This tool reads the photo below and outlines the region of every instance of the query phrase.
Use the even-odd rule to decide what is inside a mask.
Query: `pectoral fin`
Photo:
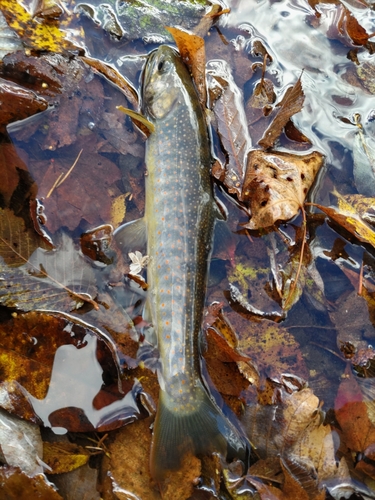
[[[113,235],[116,244],[122,251],[124,255],[134,251],[138,250],[144,255],[146,252],[147,236],[145,219],[141,218],[124,224],[117,229],[115,231]]]

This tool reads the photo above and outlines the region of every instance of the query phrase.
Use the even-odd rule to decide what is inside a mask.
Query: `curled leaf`
[[[317,152],[301,155],[279,152],[265,152],[256,150],[249,153],[247,168],[242,191],[242,199],[249,200],[251,215],[250,221],[244,226],[250,229],[261,229],[272,225],[278,220],[288,220],[295,216],[303,205],[305,199],[323,163],[323,156]]]

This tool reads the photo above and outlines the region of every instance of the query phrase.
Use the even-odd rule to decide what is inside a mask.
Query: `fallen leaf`
[[[49,474],[59,474],[69,472],[87,463],[90,457],[88,450],[81,446],[67,442],[51,442],[45,441],[43,444],[43,461],[50,467]]]
[[[91,431],[97,428],[116,428],[139,413],[134,399],[140,391],[140,386],[135,385],[131,380],[119,383],[120,369],[116,349],[112,342],[105,334],[86,324],[58,313],[31,312],[17,315],[0,324],[0,362],[2,374],[1,389],[8,391],[9,383],[17,383],[17,393],[9,393],[9,397],[2,397],[2,403],[8,411],[15,412],[22,417],[40,423],[39,416],[46,426],[63,427],[79,432]],[[34,412],[30,415],[30,402]],[[75,410],[81,410],[80,418]],[[57,418],[57,412],[61,412],[61,418]],[[112,393],[108,399],[108,390]],[[6,404],[10,397],[11,404]],[[103,386],[103,376],[106,382]]]
[[[5,126],[12,122],[24,119],[47,109],[48,105],[47,101],[32,91],[24,88],[12,82],[0,78],[0,97],[2,105],[0,121],[0,128],[3,130]]]
[[[338,198],[339,208],[326,207],[318,204],[312,204],[325,213],[328,217],[360,241],[375,247],[375,230],[363,220],[355,207],[346,201],[338,191],[334,191],[334,195]]]
[[[351,194],[349,195],[342,195],[342,197],[348,204],[352,206],[364,221],[372,225],[375,225],[375,197],[366,197],[360,194]],[[338,203],[339,208],[341,208],[341,203],[339,198]],[[342,206],[345,210],[346,205]]]
[[[36,249],[40,247],[47,249],[51,249],[51,245],[47,245],[44,239],[31,227],[27,227],[23,218],[16,216],[12,210],[7,209],[0,209],[0,255],[6,265],[11,268],[18,267],[25,264]]]
[[[108,445],[108,449],[110,458],[104,457],[104,469],[109,471],[106,481],[107,485],[106,489],[114,492],[118,500],[126,500],[129,493],[138,498],[153,500],[162,498],[175,499],[187,499],[193,494],[195,481],[200,475],[201,469],[200,462],[197,458],[188,456],[183,460],[182,469],[168,476],[163,485],[157,485],[150,476],[149,467],[149,460],[151,444],[151,435],[150,426],[153,420],[149,418],[142,421],[137,422],[118,431],[113,442]]]
[[[9,0],[1,0],[0,7],[6,19],[8,24],[19,36],[27,46],[42,51],[59,52],[64,49],[72,50],[77,49],[67,36],[67,32],[60,29],[59,24],[53,21],[45,20],[41,22],[34,19],[33,17],[23,5],[17,1]]]
[[[375,144],[372,137],[364,133],[362,127],[361,126],[354,136],[353,151],[353,175],[357,189],[360,194],[371,198],[375,192]]]
[[[0,446],[2,462],[4,458],[6,464],[12,467],[17,467],[24,473],[31,477],[43,474],[42,457],[43,459],[43,445],[39,426],[16,417],[0,409]]]
[[[278,152],[269,153],[255,150],[250,152],[242,192],[242,200],[249,200],[251,215],[250,221],[243,226],[252,229],[261,229],[272,225],[278,220],[288,220],[295,216],[303,205],[305,199],[323,163],[323,156],[317,152],[301,155]]]
[[[7,500],[63,500],[62,498],[53,487],[46,479],[44,475],[39,475],[32,478],[22,472],[18,468],[14,467],[2,466],[4,467],[0,467],[0,496]]]
[[[224,61],[209,61],[207,65],[207,73],[209,89],[210,93],[215,92],[217,97],[213,103],[213,110],[217,123],[217,129],[227,160],[225,167],[225,175],[223,181],[230,193],[235,193],[239,199],[242,199],[242,185],[244,177],[248,153],[251,147],[251,139],[248,130],[242,95],[233,78],[230,66]]]
[[[294,86],[287,89],[282,100],[274,108],[275,113],[273,118],[271,114],[272,121],[271,124],[265,132],[263,138],[257,143],[265,149],[272,147],[276,139],[279,137],[282,130],[289,121],[291,117],[302,109],[304,101],[304,95],[302,87],[301,76]],[[279,109],[275,110],[277,106]]]
[[[92,227],[108,222],[111,215],[112,197],[121,194],[115,184],[121,177],[119,169],[113,162],[101,155],[90,152],[88,142],[76,166],[59,186],[52,189],[58,179],[66,174],[77,158],[76,150],[68,154],[67,150],[52,161],[32,161],[29,168],[39,187],[39,196],[44,198],[43,202],[47,219],[45,225],[52,233],[63,227],[73,230],[78,227],[82,219],[86,220]],[[49,218],[49,214],[54,215]]]
[[[71,240],[66,234],[62,233],[58,249],[49,252],[38,247],[27,259],[26,255],[30,249],[20,246],[19,251],[8,242],[5,246],[6,238],[0,237],[0,249],[2,241],[6,251],[15,253],[14,259],[18,259],[25,265],[15,268],[0,261],[0,303],[24,311],[29,311],[35,309],[58,310],[69,312],[75,309],[79,309],[85,303],[91,304],[94,308],[100,309],[94,299],[97,293],[93,269],[81,255],[75,249]],[[22,223],[20,226],[12,225],[12,242],[23,237]]]
[[[36,0],[34,6],[33,17],[40,17],[44,19],[55,19],[59,17],[64,13],[64,9],[58,0]]]
[[[198,93],[200,102],[203,108],[205,108],[207,100],[206,79],[205,66],[206,68],[205,48],[204,39],[200,36],[189,33],[178,28],[170,27],[165,28],[171,33],[178,48],[181,56],[184,62],[187,66],[194,80]]]

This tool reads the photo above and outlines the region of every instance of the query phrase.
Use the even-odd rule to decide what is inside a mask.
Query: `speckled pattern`
[[[146,158],[147,171],[146,184],[146,221],[152,228],[148,233],[148,253],[150,257],[147,276],[150,293],[150,303],[153,322],[156,326],[162,367],[161,386],[172,398],[175,411],[188,413],[196,409],[198,395],[194,393],[195,382],[198,375],[198,363],[197,340],[201,326],[205,292],[208,261],[211,245],[214,221],[214,203],[210,178],[210,160],[208,140],[201,109],[193,106],[197,98],[187,70],[180,60],[170,49],[166,48],[164,52],[160,49],[155,55],[145,82],[145,95],[147,116],[155,125],[155,131],[148,140]],[[165,62],[166,57],[174,59],[172,66]],[[164,62],[162,71],[157,70],[162,58]],[[169,83],[159,84],[168,79]],[[163,95],[159,100],[158,93]]]

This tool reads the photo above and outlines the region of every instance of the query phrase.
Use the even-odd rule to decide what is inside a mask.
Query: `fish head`
[[[179,69],[183,64],[180,56],[177,51],[166,45],[162,45],[157,49],[150,53],[144,70],[142,100],[143,113],[151,120],[164,119],[172,109],[182,90],[182,84]]]

